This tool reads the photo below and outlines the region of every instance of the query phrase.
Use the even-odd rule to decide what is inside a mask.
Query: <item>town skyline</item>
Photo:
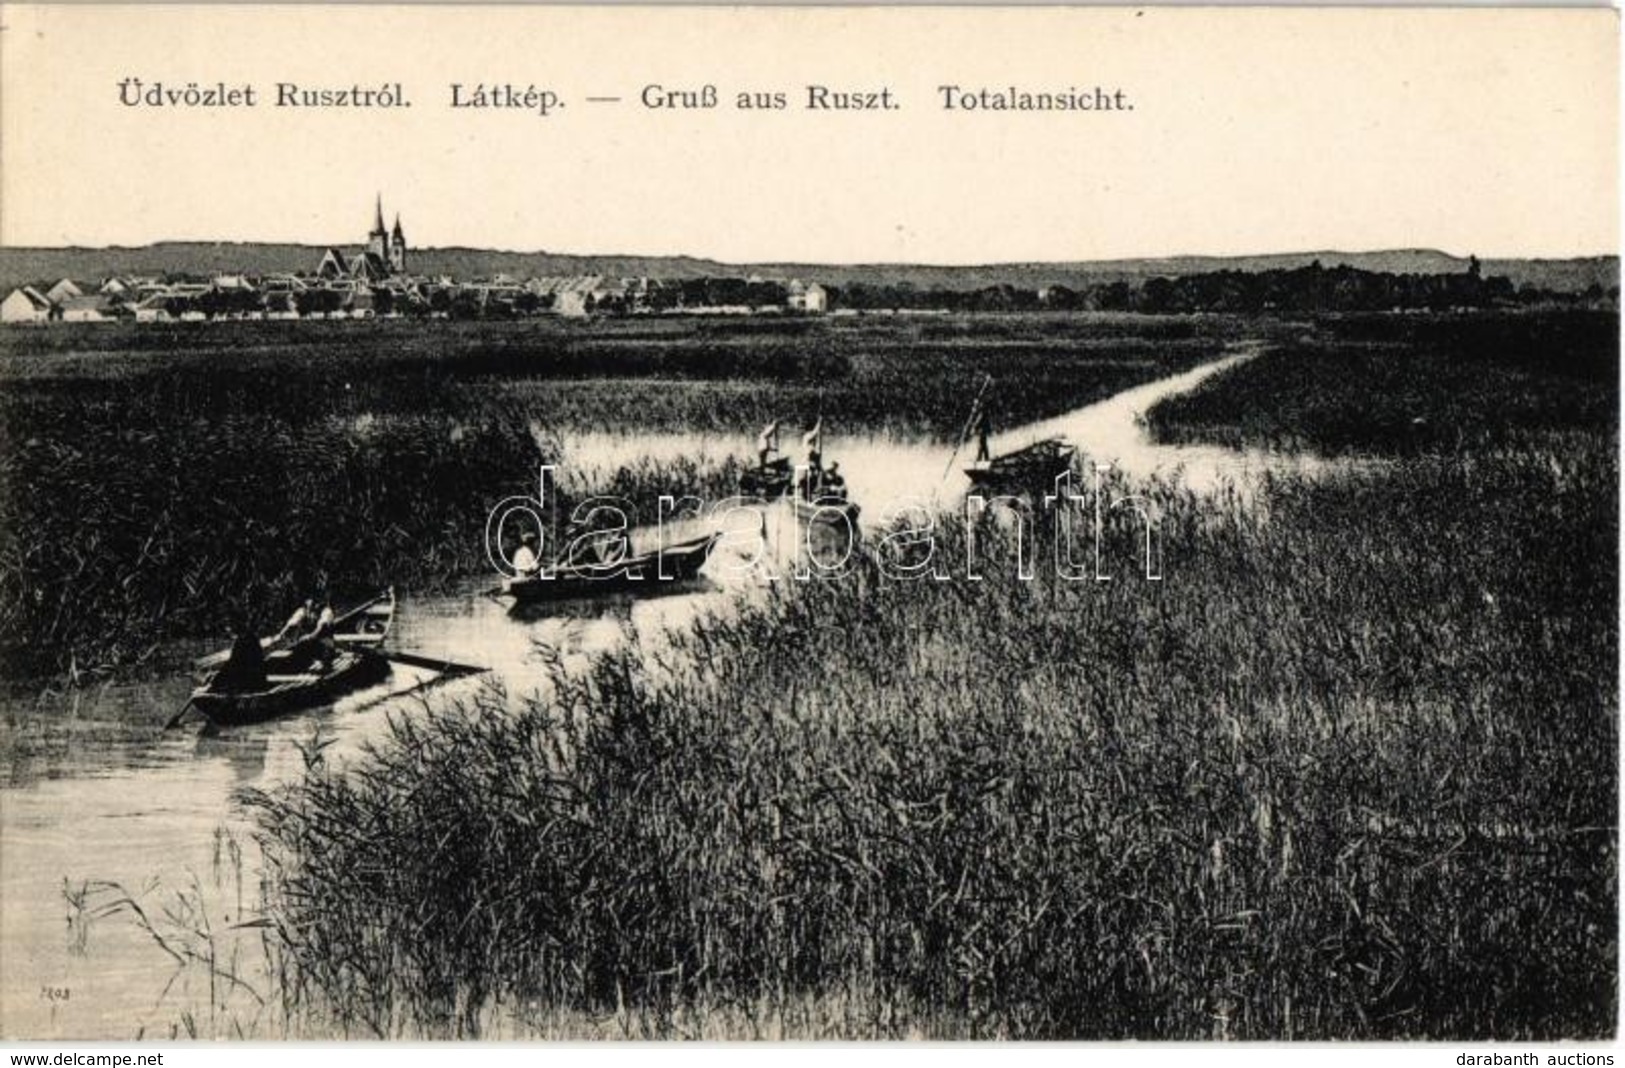
[[[757,266],[979,268],[1130,264],[1190,261],[1245,261],[1320,256],[1360,258],[1399,255],[1439,256],[1457,260],[1556,262],[1619,258],[1619,242],[1584,249],[1531,252],[1510,251],[1467,241],[1457,248],[1446,242],[1415,241],[1391,244],[1343,244],[1310,242],[1296,247],[1241,246],[1223,250],[1194,246],[1175,246],[1171,250],[1092,255],[1056,255],[1046,258],[997,255],[953,260],[860,258],[817,259],[786,254],[733,259],[704,249],[654,249],[635,247],[569,247],[557,244],[487,244],[465,239],[431,237],[428,241],[413,240],[412,250],[429,253],[469,251],[505,255],[575,258],[692,260],[721,266],[746,268]],[[313,249],[343,248],[367,244],[353,238],[360,225],[352,224],[345,235],[330,240],[304,234],[234,234],[176,233],[139,240],[36,242],[0,241],[0,250],[44,250],[57,251],[138,250],[172,245],[285,246]],[[350,212],[360,218],[384,211],[391,223],[384,235],[414,213],[411,200],[379,187],[356,200],[370,206],[363,212]],[[414,224],[412,232],[417,235],[424,227]]]

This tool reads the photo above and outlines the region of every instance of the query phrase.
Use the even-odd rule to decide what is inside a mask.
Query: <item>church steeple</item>
[[[383,220],[381,201],[381,194],[379,194],[375,206],[375,223],[373,229],[369,232],[368,252],[377,257],[380,264],[386,264],[390,258],[390,245],[389,234],[385,227]]]
[[[407,247],[403,229],[398,212],[389,244],[389,262],[392,273],[401,274],[406,273],[406,263]]]

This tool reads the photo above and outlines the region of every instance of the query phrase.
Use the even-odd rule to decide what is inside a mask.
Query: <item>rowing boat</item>
[[[387,636],[395,608],[395,592],[392,588],[334,617],[334,642],[342,647],[377,648]],[[222,649],[196,659],[193,663],[194,677],[200,682],[205,681],[226,662],[230,654],[230,649]],[[278,643],[275,637],[261,637],[260,642],[262,649],[269,651]]]
[[[247,691],[226,687],[221,681],[230,652],[210,655],[197,663],[212,662],[213,670],[206,670],[190,701],[214,726],[234,726],[260,722],[291,712],[322,706],[349,692],[384,679],[390,671],[390,662],[377,651],[390,631],[397,605],[393,589],[335,618],[334,650],[327,664],[313,659],[305,646],[276,650],[266,654],[264,686]]]
[[[825,492],[811,501],[799,495],[792,498],[792,506],[796,516],[804,522],[832,524],[842,522],[855,526],[860,512],[860,507],[843,493]]]
[[[739,478],[739,489],[743,495],[771,501],[784,494],[790,489],[793,479],[790,460],[786,457],[779,457],[765,464],[750,468],[742,472]]]
[[[1043,440],[966,468],[965,472],[976,489],[1046,488],[1070,469],[1077,449],[1058,438]]]
[[[719,531],[705,536],[665,546],[657,550],[606,563],[578,564],[561,564],[535,575],[510,578],[503,584],[502,591],[518,602],[573,599],[608,593],[651,588],[664,584],[692,580],[697,576],[721,536]]]
[[[340,650],[327,668],[305,672],[277,673],[277,659],[291,655],[283,651],[267,657],[266,690],[240,693],[216,691],[213,680],[193,692],[192,703],[214,726],[237,726],[261,722],[292,712],[323,706],[352,691],[382,680],[390,671],[389,661],[371,652]]]

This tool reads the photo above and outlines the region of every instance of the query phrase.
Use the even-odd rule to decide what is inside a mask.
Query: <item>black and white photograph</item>
[[[1619,22],[1613,8],[1016,8],[3,4],[0,26],[0,1041],[19,1052],[211,1042],[220,1055],[264,1043],[970,1042],[1366,1044],[1367,1060],[1422,1042],[1441,1066],[1474,1043],[1565,1045],[1566,1064],[1611,1065],[1619,1012]]]

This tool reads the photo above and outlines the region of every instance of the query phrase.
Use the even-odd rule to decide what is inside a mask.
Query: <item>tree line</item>
[[[1006,311],[1087,310],[1151,313],[1439,310],[1554,303],[1589,304],[1618,299],[1618,286],[1605,291],[1595,284],[1582,293],[1552,291],[1529,285],[1515,286],[1506,276],[1485,277],[1475,257],[1463,272],[1452,274],[1404,274],[1371,271],[1348,266],[1324,267],[1318,260],[1302,268],[1255,271],[1228,270],[1069,287],[1061,284],[1029,289],[1005,283],[972,290],[922,289],[907,283],[887,284],[853,283],[829,289],[831,307],[860,310]]]

